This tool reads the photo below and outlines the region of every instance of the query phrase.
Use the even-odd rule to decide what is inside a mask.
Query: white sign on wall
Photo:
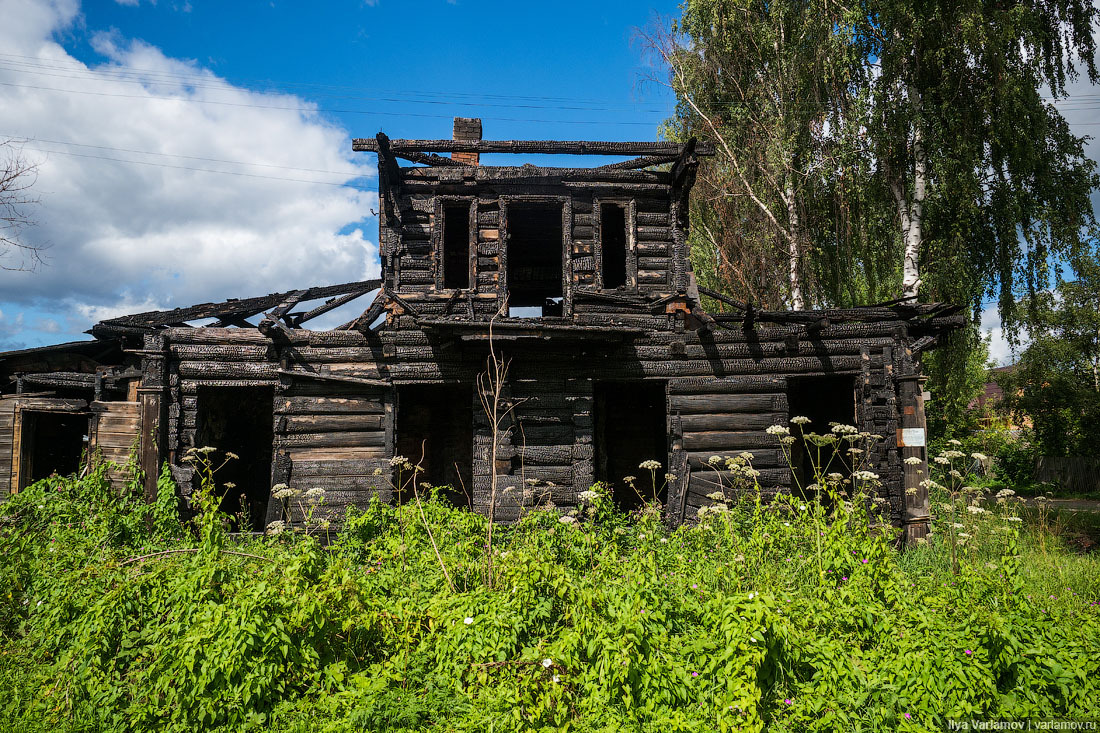
[[[925,429],[921,428],[903,428],[901,431],[901,445],[907,447],[924,447],[926,443],[925,440]]]

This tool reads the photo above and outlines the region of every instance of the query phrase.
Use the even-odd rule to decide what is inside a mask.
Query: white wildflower
[[[410,465],[409,461],[406,457],[398,455],[391,458],[390,461],[390,465],[393,467],[401,467],[406,465]]]
[[[668,483],[672,483],[677,480],[675,475],[670,473],[666,473],[664,477],[665,481]]]
[[[995,496],[998,499],[1003,499],[1015,496],[1016,492],[1014,490],[1005,488],[997,492]]]
[[[1010,516],[1005,518],[1006,521],[1015,522],[1022,522],[1021,518],[1017,516]]]
[[[781,444],[789,446],[794,444],[796,441],[796,437],[788,435],[780,438],[779,440]]]
[[[985,454],[979,452],[971,453],[971,458],[980,461],[984,462],[989,460]]]
[[[972,505],[967,507],[967,511],[973,514],[980,515],[989,513],[987,510],[979,506]]]
[[[283,487],[273,492],[273,496],[277,499],[287,499],[292,498],[298,495],[298,491],[283,484],[284,485],[276,485]]]
[[[717,465],[723,463],[723,458],[717,455],[713,455],[708,458],[708,463],[712,465]]]
[[[838,435],[851,435],[858,434],[858,430],[854,426],[843,424],[837,424],[832,427],[832,432]]]
[[[861,471],[857,471],[852,474],[852,478],[862,481],[873,481],[879,479],[879,474],[870,471],[862,470]]]
[[[766,428],[765,432],[771,435],[775,435],[784,436],[789,435],[789,429],[785,426],[777,425],[773,425]]]
[[[553,664],[552,660],[549,658],[545,658],[541,663],[544,668],[550,668]]]
[[[283,533],[287,529],[284,521],[275,521],[267,525],[266,530],[266,534],[273,536]]]
[[[956,459],[965,457],[965,454],[960,451],[956,450],[946,450],[941,454],[945,457],[949,459]]]
[[[315,487],[307,490],[304,495],[307,500],[312,501],[320,501],[326,493],[324,488]]]
[[[467,625],[471,625],[474,621],[475,620],[471,617],[465,617],[464,620],[464,624]]]
[[[565,524],[572,524],[577,520],[571,516],[560,516],[558,522]]]
[[[578,493],[578,499],[583,502],[589,503],[595,501],[599,496],[598,492],[591,490],[586,490]]]
[[[639,464],[639,468],[653,471],[657,470],[661,468],[661,463],[655,460],[649,459]]]
[[[935,463],[942,465],[947,465],[951,462],[946,456],[941,454],[937,456],[933,459]]]
[[[911,456],[904,459],[904,463],[907,465],[916,466],[922,464],[922,459],[915,456]]]
[[[794,417],[790,418],[790,423],[792,424],[801,425],[808,424],[812,421],[808,417],[799,415]]]
[[[947,442],[951,445],[957,446],[961,446],[963,444],[957,439],[951,439]]]
[[[750,452],[743,452],[739,454],[739,457],[743,459],[747,462],[754,460],[754,455]]]

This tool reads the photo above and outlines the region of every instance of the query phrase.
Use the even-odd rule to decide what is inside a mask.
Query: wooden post
[[[897,434],[897,441],[903,466],[903,508],[902,521],[905,532],[904,542],[909,543],[927,536],[930,530],[930,508],[927,487],[923,485],[928,476],[926,440],[926,419],[923,401],[923,385],[926,379],[917,373],[897,377],[898,391],[898,405],[900,413],[900,428]],[[920,463],[910,465],[907,459],[916,457]]]
[[[159,476],[162,455],[166,453],[166,404],[165,393],[167,388],[166,361],[168,349],[167,338],[161,333],[145,334],[142,361],[142,381],[138,389],[140,442],[139,446],[139,465],[145,476],[145,500],[151,504],[157,497],[157,480]]]

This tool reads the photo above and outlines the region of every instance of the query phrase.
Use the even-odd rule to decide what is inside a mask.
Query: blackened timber
[[[469,165],[458,160],[428,153],[423,153],[412,151],[393,151],[394,157],[404,159],[416,163],[432,166],[461,167],[469,167]]]
[[[513,140],[508,141],[436,140],[392,139],[387,141],[392,152],[423,152],[446,153],[464,152],[477,153],[556,154],[634,156],[680,156],[685,146],[681,143],[667,142],[551,141]],[[353,140],[353,150],[359,152],[379,152],[381,142],[377,139],[357,138]],[[696,145],[695,154],[707,156],[713,155],[713,146],[705,141]]]
[[[652,166],[667,164],[678,160],[679,156],[675,155],[656,155],[652,156],[644,156],[625,161],[598,167],[593,170],[625,170],[640,169]]]
[[[333,298],[318,306],[306,312],[293,317],[293,323],[297,327],[304,323],[350,302],[367,294],[377,288],[372,287],[358,290]]]

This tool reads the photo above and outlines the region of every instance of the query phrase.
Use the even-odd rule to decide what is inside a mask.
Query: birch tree
[[[712,140],[720,154],[703,165],[693,219],[703,261],[734,290],[777,300],[776,283],[783,282],[787,304],[851,305],[896,296],[954,301],[978,309],[985,298],[997,297],[1004,324],[1011,329],[1019,323],[1018,296],[1048,286],[1057,263],[1071,266],[1096,245],[1082,233],[1095,223],[1089,195],[1097,184],[1096,168],[1056,107],[1072,80],[1098,81],[1093,33],[1100,11],[1084,0],[917,3],[871,0],[850,4],[809,0],[684,0],[681,18],[660,46],[679,105],[667,131]]]
[[[812,268],[808,266],[814,220],[806,209],[816,197],[812,190],[829,170],[839,116],[837,105],[852,69],[858,70],[858,52],[833,30],[839,25],[850,25],[844,11],[832,2],[788,0],[766,4],[727,0],[693,0],[683,5],[683,16],[668,33],[651,35],[648,40],[669,69],[669,82],[679,101],[673,134],[692,135],[715,142],[717,156],[701,172],[696,191],[702,206],[696,208],[697,230],[716,257],[715,268],[750,300],[801,310],[812,302]]]

